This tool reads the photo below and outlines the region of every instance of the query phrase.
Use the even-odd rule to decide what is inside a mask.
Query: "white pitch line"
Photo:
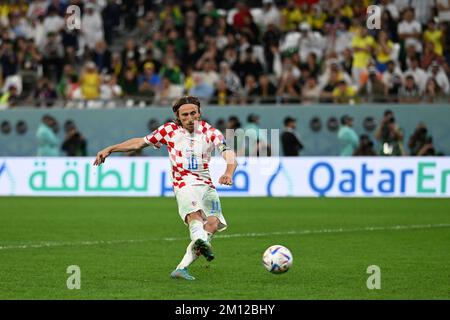
[[[450,224],[441,223],[441,224],[409,225],[382,226],[376,227],[346,228],[325,229],[309,230],[285,231],[262,233],[243,233],[223,235],[219,234],[214,237],[226,239],[229,238],[238,238],[261,237],[277,235],[298,235],[321,234],[327,234],[346,233],[368,231],[394,231],[420,229],[449,228]],[[78,242],[43,242],[31,244],[11,245],[0,245],[0,250],[26,249],[45,248],[69,246],[81,246],[104,245],[124,244],[133,243],[140,243],[152,241],[177,241],[190,239],[187,237],[170,237],[159,239],[117,240],[80,241]]]
[[[105,244],[109,245],[113,244],[136,243],[146,242],[151,240],[145,239],[140,240],[106,240],[90,241],[68,242],[43,242],[32,244],[8,245],[0,246],[0,250],[22,249],[43,248],[55,247],[72,246],[83,246],[98,245]]]
[[[373,227],[351,228],[347,229],[343,228],[331,229],[306,230],[290,231],[283,231],[263,233],[247,233],[223,235],[219,234],[213,237],[216,238],[228,238],[251,237],[262,237],[276,235],[302,235],[315,234],[338,233],[356,232],[367,231],[377,231],[400,230],[421,229],[442,228],[446,228],[450,227],[450,224],[428,224],[426,225],[403,225],[389,226]],[[185,240],[187,237],[175,237],[171,238],[165,238],[162,240],[170,241]]]

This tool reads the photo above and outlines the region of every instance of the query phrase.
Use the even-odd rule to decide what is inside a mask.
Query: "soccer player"
[[[228,185],[233,185],[233,176],[237,166],[235,153],[226,144],[224,137],[221,132],[206,122],[201,120],[200,100],[192,96],[185,96],[177,100],[173,105],[173,110],[176,120],[162,125],[152,133],[142,138],[133,138],[118,144],[110,146],[97,153],[94,165],[101,165],[112,152],[126,152],[139,150],[148,146],[156,148],[166,145],[170,157],[173,188],[178,204],[179,214],[184,222],[189,228],[191,241],[187,247],[185,255],[171,275],[172,278],[180,278],[188,280],[196,280],[188,272],[188,266],[202,254],[208,262],[214,259],[211,243],[213,235],[218,231],[223,231],[227,226],[226,220],[222,214],[220,200],[209,173],[209,162],[213,151],[216,147],[227,163],[225,172],[219,179],[219,184]]]

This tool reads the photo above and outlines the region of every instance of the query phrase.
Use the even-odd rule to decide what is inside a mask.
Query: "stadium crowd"
[[[182,94],[196,95],[211,104],[296,103],[308,104],[313,103],[405,102],[409,103],[449,101],[450,21],[450,0],[423,1],[419,0],[290,0],[218,1],[186,0],[180,1],[118,0],[30,0],[4,1],[0,3],[0,48],[1,88],[0,109],[24,105],[47,107],[62,104],[66,106],[81,107],[166,105]],[[381,29],[368,30],[366,8],[374,3],[381,8]],[[66,10],[69,5],[77,5],[81,11],[80,30],[67,28],[74,16]]]

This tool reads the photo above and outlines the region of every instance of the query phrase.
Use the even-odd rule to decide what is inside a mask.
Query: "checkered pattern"
[[[223,135],[220,131],[204,121],[201,121],[199,127],[198,132],[200,132],[206,135],[206,137],[207,141],[211,141],[213,144],[212,148],[213,147],[217,147],[215,148],[221,149],[221,147],[226,146],[225,140]],[[223,151],[225,150],[220,150]]]
[[[178,125],[172,122],[170,122],[162,125],[152,133],[144,138],[147,144],[156,146],[159,143],[166,145],[168,145],[168,143],[175,133],[175,131],[179,128]]]
[[[187,185],[207,185],[214,188],[209,171],[209,163],[212,151],[216,148],[221,152],[227,149],[224,137],[221,132],[204,121],[198,121],[196,129],[192,135],[185,129],[173,122],[165,123],[149,135],[144,138],[146,143],[157,147],[164,143],[167,147],[171,163],[171,173],[174,190],[181,188]],[[198,162],[196,169],[188,169],[190,158],[193,153]]]

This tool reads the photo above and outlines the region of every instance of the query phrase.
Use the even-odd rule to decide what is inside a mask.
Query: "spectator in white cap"
[[[115,76],[108,75],[104,75],[102,78],[102,83],[100,87],[100,99],[104,100],[105,102],[105,106],[110,107],[115,107],[116,103],[113,101],[107,101],[112,99],[119,98],[122,94],[122,88],[117,84],[117,80]]]
[[[314,52],[319,60],[320,60],[323,54],[324,44],[323,38],[320,33],[311,31],[311,26],[307,22],[303,22],[298,25],[298,29],[293,30],[287,33],[282,42],[279,49],[283,52],[287,52],[298,51],[300,58],[301,62],[306,62],[307,57],[310,52]]]
[[[278,8],[276,6],[273,0],[263,0],[262,3],[263,5],[261,17],[261,21],[262,29],[266,30],[268,25],[271,24],[275,25],[278,29],[280,26],[280,12]]]
[[[280,46],[280,51],[283,52],[287,52],[295,50],[297,50],[299,45],[299,42],[301,35],[298,29],[294,29],[286,33],[286,34],[282,40]]]
[[[58,14],[57,8],[51,5],[48,8],[47,14],[43,22],[44,29],[47,34],[51,32],[55,32],[57,33],[62,30],[65,26],[65,22],[63,18],[60,16]]]
[[[405,41],[405,43],[410,44],[414,44],[416,47],[416,51],[422,52],[421,38],[422,36],[422,26],[419,21],[415,19],[414,8],[407,8],[403,15],[403,20],[399,23],[398,28],[398,34],[401,40]]]
[[[95,44],[100,41],[104,41],[103,22],[102,18],[100,14],[96,9],[95,5],[89,2],[85,5],[84,9],[84,13],[82,17],[82,29],[83,39],[87,47],[92,50],[95,48]]]
[[[318,32],[312,31],[310,26],[308,22],[304,22],[300,24],[300,30],[299,49],[299,53],[301,62],[306,62],[308,55],[312,52],[316,54],[318,60],[321,60],[325,46],[324,39],[322,35]]]

